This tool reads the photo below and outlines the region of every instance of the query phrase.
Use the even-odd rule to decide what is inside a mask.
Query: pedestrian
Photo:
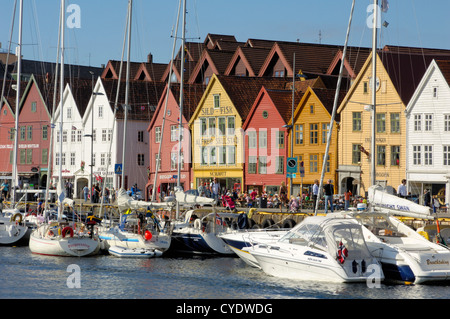
[[[315,211],[315,207],[316,207],[317,200],[319,193],[319,181],[316,179],[314,182],[312,190],[312,198],[313,202],[312,204],[313,212]]]
[[[345,202],[344,209],[347,210],[348,210],[350,202],[350,199],[352,195],[352,192],[349,190],[347,190],[344,194],[344,198]]]
[[[404,198],[406,198],[407,194],[406,181],[406,179],[404,179],[400,182],[402,183],[398,186],[398,196]]]
[[[287,193],[287,189],[284,180],[282,183],[281,181],[281,186],[279,192],[279,197],[281,202],[280,205],[280,212],[282,212],[283,205],[287,205],[288,201]]]
[[[2,182],[0,189],[1,187],[2,195],[3,199],[7,200],[7,195],[9,191],[9,185],[8,180],[5,179],[3,183]]]
[[[435,213],[435,215],[440,207],[440,204],[438,199],[436,195],[432,197],[434,198],[433,201],[433,213]]]
[[[431,205],[431,194],[429,190],[427,189],[425,189],[424,192],[424,206],[430,207]]]
[[[216,180],[216,178],[214,178],[213,182],[211,184],[211,189],[213,196],[213,198],[217,201],[219,197],[219,193],[220,185]]]
[[[324,191],[325,203],[325,215],[328,211],[328,205],[330,205],[330,209],[332,213],[333,211],[333,201],[334,187],[332,184],[332,182],[330,178],[327,182],[327,184],[323,187]]]
[[[89,188],[86,184],[83,189],[84,199],[85,202],[87,202],[89,193]]]

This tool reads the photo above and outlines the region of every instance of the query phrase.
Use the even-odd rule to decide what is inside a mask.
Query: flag
[[[78,129],[74,126],[72,126],[72,130],[76,130]]]
[[[382,12],[387,12],[389,8],[389,5],[388,0],[382,0],[381,6]]]
[[[338,250],[337,257],[338,261],[342,264],[344,263],[346,257],[348,257],[348,251],[344,244],[343,244],[341,240],[338,246]]]

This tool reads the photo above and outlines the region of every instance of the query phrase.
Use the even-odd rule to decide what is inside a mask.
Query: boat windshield
[[[377,236],[400,237],[408,237],[399,230],[397,226],[391,223],[389,219],[388,219],[383,216],[359,216],[358,219],[361,223],[363,225],[373,233]]]
[[[326,249],[326,241],[322,226],[319,224],[305,223],[290,231],[284,236],[279,240],[282,241],[287,242],[295,244],[315,246],[319,248]]]

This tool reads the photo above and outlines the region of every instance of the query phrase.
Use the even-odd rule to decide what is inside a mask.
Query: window
[[[316,154],[311,154],[310,157],[310,171],[311,173],[316,172],[318,172],[318,155]]]
[[[71,142],[73,142],[73,144],[76,140],[76,131],[72,129],[71,132]]]
[[[277,141],[278,147],[279,149],[284,148],[285,140],[285,132],[283,131],[277,131]]]
[[[218,120],[218,126],[219,132],[218,130],[218,135],[221,136],[225,135],[226,125],[226,118],[224,117],[219,117]]]
[[[331,162],[331,154],[328,154],[327,160],[326,163],[326,167],[325,171],[328,173],[330,172]],[[325,155],[324,158],[325,160]]]
[[[364,94],[368,94],[368,83],[369,82],[365,81],[363,83],[363,92]]]
[[[55,155],[55,165],[60,165],[60,155],[61,154],[57,153]]]
[[[201,132],[201,136],[206,136],[207,132],[206,118],[200,118],[200,124]]]
[[[377,148],[377,165],[384,166],[385,166],[386,162],[386,146],[382,145],[378,145]]]
[[[232,165],[236,164],[236,146],[227,146],[227,161],[228,165]]]
[[[108,133],[107,138],[108,142],[110,142],[112,138],[112,129],[108,129],[107,135]]]
[[[311,104],[310,107],[310,114],[314,114],[315,108],[314,109],[314,104]]]
[[[433,146],[431,145],[424,145],[424,165],[428,165],[429,166],[433,165]]]
[[[62,142],[65,143],[67,142],[67,130],[64,130],[63,133],[62,138]]]
[[[215,94],[213,95],[214,103],[214,108],[219,108],[220,106],[220,94]]]
[[[138,134],[138,142],[144,142],[144,131],[139,131],[137,132]]]
[[[278,174],[283,174],[284,172],[284,156],[277,156],[276,159],[276,169],[275,173]]]
[[[208,148],[206,147],[202,147],[201,156],[201,165],[207,165],[208,154],[207,151],[208,153]]]
[[[446,132],[450,132],[450,115],[446,114],[444,116],[444,131]]]
[[[265,156],[260,156],[259,159],[259,163],[258,167],[259,169],[258,173],[261,174],[267,174],[267,157]]]
[[[352,127],[353,131],[358,131],[358,132],[362,130],[362,113],[360,112],[353,112],[352,115]]]
[[[310,144],[318,144],[318,124],[310,124]]]
[[[228,124],[228,128],[227,135],[235,135],[235,117],[229,117],[227,118]]]
[[[326,123],[322,123],[322,144],[326,144],[327,142],[327,138],[330,126],[329,122],[328,124]]]
[[[140,166],[144,166],[144,154],[137,154],[137,165]]]
[[[103,118],[103,107],[104,106],[100,105],[98,107],[98,118]]]
[[[432,131],[433,127],[433,115],[431,114],[425,114],[425,131]]]
[[[105,166],[106,164],[106,153],[101,153],[100,156],[100,166]]]
[[[56,136],[56,142],[59,143],[60,141],[60,131],[55,132],[57,133]]]
[[[177,137],[178,129],[177,125],[171,125],[170,130],[171,128],[171,141],[177,141],[178,139]]]
[[[210,150],[209,155],[210,153],[209,164],[211,165],[215,165],[217,164],[216,151],[216,147],[212,146],[214,147],[210,147]]]
[[[66,114],[67,118],[67,119],[71,119],[72,117],[72,108],[70,107],[68,108],[67,109],[67,116]]]
[[[450,166],[450,145],[444,145],[443,148],[443,165],[446,166]]]
[[[248,173],[251,174],[256,174],[257,162],[257,157],[255,156],[249,156],[248,159]]]
[[[48,164],[48,149],[42,149],[41,158],[41,164]]]
[[[415,114],[414,117],[414,131],[421,131],[422,129],[422,115],[420,114]]]
[[[377,133],[385,133],[386,131],[386,114],[384,113],[377,113],[376,115],[377,129]]]
[[[413,145],[413,165],[421,165],[421,145]]]
[[[400,164],[400,146],[391,146],[391,166],[399,166]]]
[[[106,129],[102,129],[102,142],[106,142],[107,140],[107,131]]]
[[[75,166],[76,158],[76,154],[73,152],[71,152],[70,155],[70,164],[71,166]]]
[[[81,142],[82,140],[82,130],[80,129],[81,130],[77,130],[77,142]]]
[[[27,127],[23,126],[21,127],[20,128],[20,140],[23,141],[26,139],[26,128]]]
[[[33,138],[33,126],[27,126],[27,140],[31,141]]]
[[[361,145],[359,144],[352,144],[352,164],[359,164],[361,161],[361,153],[360,149]]]
[[[295,125],[295,144],[298,145],[303,144],[303,124],[299,124]]]
[[[260,130],[259,133],[259,148],[267,148],[267,131],[265,130]]]
[[[92,156],[92,166],[95,166],[96,164],[96,153],[93,153]]]
[[[160,143],[161,141],[161,127],[155,127],[155,143]]]
[[[95,142],[96,142],[96,138],[97,134],[96,133],[96,129],[93,129],[92,134],[92,141]]]
[[[209,117],[208,120],[208,136],[215,136],[216,134],[216,118],[214,117]]]
[[[256,132],[254,131],[251,131],[247,132],[248,137],[248,141],[249,149],[253,149],[257,148],[257,139]]]
[[[32,160],[33,158],[33,149],[27,149],[26,152],[26,164],[33,164]]]
[[[158,153],[156,153],[155,156],[155,161],[156,171],[160,171],[161,169],[161,163],[160,158]]]
[[[391,113],[390,116],[390,129],[391,133],[400,133],[400,113]]]
[[[66,164],[66,153],[62,153],[61,159],[61,163],[64,167]]]
[[[226,165],[227,161],[227,150],[226,146],[220,146],[219,149],[219,165]]]
[[[432,95],[434,99],[437,99],[438,97],[438,86],[437,88],[436,86],[432,88],[432,93],[433,91]]]
[[[9,139],[12,141],[14,141],[15,137],[15,130],[14,128],[10,128],[9,133]]]
[[[31,112],[36,112],[37,110],[37,102],[31,102]]]

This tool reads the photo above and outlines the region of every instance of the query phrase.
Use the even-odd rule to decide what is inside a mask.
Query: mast
[[[185,23],[186,15],[186,0],[183,0],[183,10],[182,33],[182,42],[180,74],[180,90],[179,105],[180,111],[179,115],[178,136],[177,174],[177,186],[180,187],[182,182],[180,182],[181,178],[180,173],[181,175],[181,159],[182,133],[183,125],[182,121],[183,117],[184,83],[184,70],[185,48],[185,31],[186,21]],[[179,214],[179,203],[177,200],[176,207],[176,217],[178,220]]]
[[[65,0],[61,0],[61,19],[60,28],[61,28],[60,32],[61,36],[61,52],[60,50],[61,58],[61,62],[60,69],[61,67],[60,80],[60,110],[59,114],[60,118],[60,126],[59,130],[60,134],[60,141],[59,166],[58,189],[58,200],[59,204],[58,215],[58,221],[61,221],[63,205],[62,201],[64,197],[64,189],[62,183],[62,154],[63,149],[62,145],[63,145],[62,139],[63,133],[63,101],[64,79],[64,47],[65,45],[64,40],[65,30],[64,26],[65,16]]]
[[[322,170],[321,175],[319,186],[319,192],[315,206],[314,215],[317,215],[317,212],[322,190],[324,177],[326,168],[326,164],[328,160],[329,149],[331,142],[332,133],[337,109],[337,105],[339,98],[339,94],[342,78],[343,70],[345,62],[348,42],[352,20],[355,4],[355,0],[353,0],[347,31],[345,43],[342,56],[339,75],[335,94],[333,107],[332,114],[330,122],[330,127],[328,131],[326,149],[322,166]]]
[[[129,0],[128,11],[128,39],[127,58],[126,81],[125,100],[124,107],[124,124],[123,141],[122,164],[122,175],[121,188],[124,189],[125,183],[125,169],[126,147],[126,141],[128,109],[129,105],[128,104],[129,96],[130,74],[130,53],[131,41],[132,9],[132,0]]]
[[[371,146],[371,186],[376,184],[376,122],[376,89],[377,85],[376,81],[377,63],[377,32],[378,10],[378,0],[374,0],[373,36],[372,43],[372,94],[371,123],[372,127]]]
[[[19,11],[19,26],[18,45],[18,49],[17,53],[18,57],[17,64],[17,73],[16,102],[15,119],[14,140],[13,161],[11,186],[12,194],[12,207],[14,207],[15,199],[16,188],[18,181],[17,155],[18,151],[18,135],[19,125],[20,103],[21,75],[22,59],[22,35],[23,13],[23,0],[20,0]]]

